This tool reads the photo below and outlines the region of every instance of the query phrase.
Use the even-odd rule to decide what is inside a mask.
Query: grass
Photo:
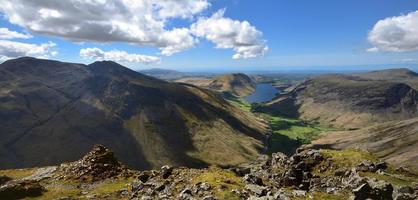
[[[235,97],[228,97],[227,100],[233,105],[237,107],[246,112],[251,112],[252,108],[252,105],[248,102],[245,100],[241,98]]]
[[[262,113],[262,116],[270,122],[270,126],[272,130],[272,133],[269,153],[272,153],[280,151],[286,154],[292,154],[299,146],[305,144],[309,144],[313,140],[319,137],[323,132],[331,130],[330,128],[321,125],[317,123],[307,122],[297,119],[293,119],[276,116],[271,115]]]
[[[337,169],[341,169],[343,168],[350,169],[357,166],[360,163],[365,160],[368,160],[373,162],[377,162],[378,158],[371,154],[367,152],[355,149],[346,149],[344,150],[321,150],[321,154],[326,158],[332,158],[333,166],[333,168],[328,168],[328,170],[324,172],[319,172],[319,170],[324,163],[320,164],[321,165],[316,166],[316,170],[314,170],[318,175],[323,176],[332,176]]]
[[[409,186],[414,182],[418,182],[418,177],[406,176],[399,174],[380,174],[368,172],[361,172],[360,175],[364,177],[376,178],[378,180],[382,180],[388,182],[389,182],[395,186],[399,187],[400,186]]]
[[[318,123],[308,122],[298,119],[287,118],[269,113],[262,112],[264,113],[254,113],[269,122],[272,132],[270,146],[268,154],[276,152],[282,152],[289,155],[294,153],[296,149],[300,146],[304,144],[309,144],[313,140],[317,138],[324,132],[334,130],[329,127],[324,126]],[[253,108],[257,106],[257,104],[250,104],[245,100],[241,98],[228,96],[227,98],[229,102],[242,110],[246,112],[252,112]]]
[[[134,181],[134,178],[129,178],[127,179],[122,179],[112,180],[106,181],[96,186],[91,192],[92,194],[96,194],[100,195],[103,194],[107,194],[111,193],[124,189],[128,188],[129,184]]]
[[[231,190],[236,189],[241,189],[243,188],[243,184],[240,177],[236,176],[233,172],[214,167],[210,168],[206,171],[198,175],[197,177],[193,178],[193,182],[194,184],[201,183],[205,182],[210,184],[214,189],[213,191],[215,191],[214,196],[218,199],[232,200],[239,199],[239,197],[235,194],[231,192]]]
[[[45,186],[45,187],[47,191],[40,196],[38,197],[29,197],[24,199],[31,200],[50,200],[59,199],[63,197],[69,197],[73,198],[77,197],[81,194],[81,190],[77,187],[79,184],[75,182],[69,181],[55,181],[51,183]]]
[[[0,170],[0,175],[4,175],[9,177],[13,179],[19,179],[32,175],[34,173],[35,169],[14,169],[10,170]]]

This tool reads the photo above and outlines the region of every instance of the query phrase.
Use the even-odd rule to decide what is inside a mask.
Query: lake
[[[266,102],[272,100],[279,91],[278,89],[274,88],[271,84],[267,83],[261,83],[256,85],[256,91],[252,94],[243,98],[250,103],[257,103]]]

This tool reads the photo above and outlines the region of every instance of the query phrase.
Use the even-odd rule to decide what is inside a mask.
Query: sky
[[[354,70],[400,67],[418,68],[418,0],[354,0],[346,1],[324,0],[311,1],[301,0],[264,0],[260,1],[242,0],[71,0],[64,1],[58,0],[43,1],[34,0],[0,0],[0,61],[23,56],[28,56],[88,64],[97,60],[113,60],[133,69],[164,68],[185,71],[245,71],[316,70]]]

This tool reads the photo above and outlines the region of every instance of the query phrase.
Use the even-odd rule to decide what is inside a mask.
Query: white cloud
[[[132,0],[87,0],[49,1],[27,0],[0,0],[0,11],[6,15],[11,23],[19,25],[34,33],[40,34],[57,36],[78,42],[83,42],[90,41],[102,43],[113,42],[125,42],[139,45],[154,46],[160,48],[163,55],[169,55],[195,46],[195,40],[188,30],[183,28],[173,28],[169,30],[166,27],[167,21],[172,18],[190,18],[208,8],[210,4],[205,0]]]
[[[80,56],[84,58],[96,60],[111,60],[116,62],[129,63],[145,63],[143,64],[159,63],[161,59],[157,57],[138,54],[130,54],[124,51],[116,50],[114,50],[106,52],[98,48],[86,48],[80,50]]]
[[[200,18],[196,23],[191,26],[192,33],[199,37],[203,37],[210,41],[215,43],[217,48],[232,48],[235,52],[234,59],[248,58],[252,58],[262,56],[268,51],[268,47],[266,46],[265,42],[262,38],[262,33],[253,26],[247,21],[239,21],[224,17],[225,10],[220,10],[214,14],[209,18]]]
[[[51,42],[42,44],[35,44],[19,42],[4,40],[0,40],[0,60],[4,60],[25,56],[29,56],[41,58],[46,58],[50,55],[50,51],[52,47],[56,46],[56,44]]]
[[[203,37],[215,43],[217,48],[231,48],[236,52],[233,58],[251,58],[264,55],[268,49],[262,37],[262,33],[246,21],[236,21],[223,16],[224,10],[218,12],[209,18],[200,18],[202,12],[210,7],[209,0],[77,0],[55,1],[23,0],[0,0],[0,10],[8,19],[12,23],[20,26],[33,33],[61,37],[76,42],[93,42],[102,43],[121,42],[143,46],[152,46],[160,49],[162,55],[168,56],[194,47],[198,42],[199,37]],[[189,27],[173,27],[174,23],[170,23],[175,19],[187,19],[187,23],[193,24]]]
[[[12,31],[7,28],[0,28],[0,39],[27,39],[32,38],[32,36],[28,34],[25,34],[14,31]]]
[[[374,46],[367,50],[370,52],[376,52],[380,51],[397,52],[414,51],[418,50],[418,11],[415,11],[408,14],[384,19],[377,22],[368,36],[368,41]]]

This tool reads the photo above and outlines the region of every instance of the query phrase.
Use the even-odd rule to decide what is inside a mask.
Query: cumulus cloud
[[[193,47],[198,43],[200,36],[215,43],[218,48],[231,48],[236,52],[233,58],[251,58],[264,55],[268,49],[261,37],[261,32],[247,22],[234,20],[224,17],[224,10],[218,12],[208,19],[199,16],[211,6],[207,0],[91,0],[45,1],[31,0],[0,0],[0,10],[8,19],[12,23],[23,27],[32,33],[55,36],[78,42],[95,42],[100,43],[121,42],[143,46],[152,46],[158,48],[162,55],[169,56]],[[186,19],[192,26],[178,27],[173,27],[171,21],[175,19]]]
[[[48,58],[48,56],[52,54],[51,53],[50,51],[52,47],[56,46],[56,44],[51,42],[42,44],[35,44],[19,42],[12,41],[6,40],[0,40],[0,60],[4,60],[25,56],[29,56],[41,58]]]
[[[116,62],[129,63],[145,63],[143,64],[159,63],[161,59],[157,57],[138,54],[130,54],[124,51],[117,50],[107,51],[107,52],[102,50],[98,48],[86,48],[80,50],[80,56],[84,58],[96,60],[111,60]]]
[[[169,19],[176,18],[191,18],[211,5],[205,0],[143,0],[139,1],[135,0],[94,0],[82,1],[78,0],[58,1],[16,0],[12,1],[0,0],[0,11],[6,15],[11,23],[19,25],[34,33],[57,36],[68,39],[73,41],[82,42],[90,41],[103,43],[110,42],[125,42],[140,45],[146,45],[159,47],[164,55],[169,55],[195,46],[195,40],[188,30],[183,28],[173,28],[169,30],[166,28],[166,24]]]
[[[32,36],[28,34],[25,34],[14,31],[12,31],[7,28],[0,28],[0,39],[27,39],[32,38]]]
[[[367,51],[371,52],[376,52],[380,51],[397,52],[413,51],[418,50],[418,11],[415,11],[408,14],[394,17],[387,18],[379,21],[375,24],[373,28],[370,32],[368,36],[368,41],[374,46]]]
[[[225,10],[223,9],[214,14],[208,18],[200,18],[196,23],[191,26],[191,30],[193,34],[199,37],[203,37],[212,42],[216,44],[216,48],[232,48],[235,52],[234,59],[248,58],[252,58],[262,56],[269,50],[265,42],[262,38],[262,33],[253,26],[247,21],[239,21],[224,17]]]

